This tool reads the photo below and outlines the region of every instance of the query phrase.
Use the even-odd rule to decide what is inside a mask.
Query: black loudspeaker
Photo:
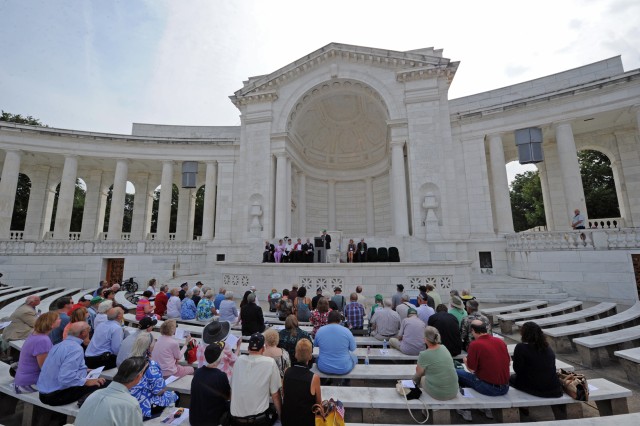
[[[544,161],[542,146],[543,139],[542,134],[542,130],[539,128],[528,128],[524,129],[515,130],[515,142],[517,147],[519,163],[522,164],[538,163]]]
[[[389,247],[388,254],[389,252],[389,262],[400,262],[399,253],[399,249],[398,251],[397,247]]]
[[[367,251],[367,261],[370,262],[377,262],[377,248],[373,247],[369,247]]]
[[[377,258],[378,262],[387,262],[388,260],[388,251],[386,247],[380,247],[379,249],[378,247]]]

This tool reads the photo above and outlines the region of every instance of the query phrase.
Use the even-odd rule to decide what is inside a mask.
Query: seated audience
[[[352,330],[362,330],[364,325],[364,321],[365,311],[364,306],[358,302],[358,294],[354,292],[350,294],[350,302],[346,306],[344,310],[344,314],[347,322],[348,328]]]
[[[296,362],[295,349],[298,342],[302,339],[306,339],[312,342],[310,334],[300,328],[297,318],[293,315],[289,315],[285,321],[285,328],[279,331],[279,338],[278,347],[279,347],[287,351],[291,360],[292,364]]]
[[[158,363],[162,371],[164,379],[171,376],[183,377],[187,375],[192,375],[194,371],[193,367],[189,366],[183,366],[179,364],[184,358],[184,351],[187,347],[186,343],[181,352],[178,341],[174,337],[177,325],[175,320],[167,320],[161,325],[160,330],[161,334],[153,348],[151,358]],[[189,335],[184,339],[187,341],[191,339]],[[178,296],[175,297],[179,300]]]
[[[280,239],[275,247],[274,257],[275,263],[281,263],[282,257],[285,250],[285,246],[283,241],[284,240]]]
[[[267,240],[266,239],[263,254],[262,263],[273,262],[274,260],[275,246]]]
[[[511,376],[509,382],[510,386],[535,396],[546,398],[555,398],[563,395],[563,390],[557,375],[554,352],[549,346],[545,336],[539,325],[529,320],[520,329],[522,342],[516,345],[513,355],[513,368],[514,372]]]
[[[279,342],[279,335],[277,331],[271,328],[267,329],[263,333],[265,340],[265,349],[263,355],[274,359],[279,370],[281,378],[284,377],[285,370],[291,366],[291,361],[288,352],[278,346]]]
[[[356,349],[356,344],[355,339],[351,332],[346,328],[340,325],[341,315],[338,311],[330,311],[328,317],[328,324],[319,329],[315,336],[314,345],[319,348],[319,355],[317,359],[317,366],[320,371],[327,374],[346,374],[350,372],[357,363],[357,356],[353,353]]]
[[[316,291],[316,295],[312,298],[311,309],[314,310],[317,308],[317,303],[320,298],[323,297],[322,292],[322,288],[320,287],[318,287]]]
[[[272,288],[272,289],[268,296],[267,297],[267,301],[269,305],[269,311],[272,312],[276,312],[278,304],[282,296],[277,290],[276,288]]]
[[[169,298],[167,304],[167,308],[166,315],[167,319],[176,319],[181,318],[181,311],[182,301],[179,295],[181,290],[177,288],[170,289]]]
[[[109,300],[105,300],[98,306],[98,310],[94,320],[93,329],[93,333],[95,330],[101,323],[107,322],[107,312],[114,306],[113,301]]]
[[[87,311],[88,311],[87,323],[89,324],[92,330],[91,333],[92,335],[95,328],[94,326],[95,318],[98,312],[98,308],[100,304],[104,299],[101,298],[103,297],[96,296],[98,297],[93,297],[90,302],[90,305]]]
[[[408,309],[408,316],[402,321],[397,338],[391,338],[389,341],[390,346],[400,350],[403,353],[409,355],[419,355],[425,348],[424,336],[426,326],[423,321],[417,317],[417,311],[413,308]]]
[[[347,263],[353,263],[354,259],[354,255],[356,251],[356,244],[355,244],[353,239],[350,239],[348,244],[347,247]]]
[[[324,326],[328,323],[328,316],[331,311],[329,307],[329,302],[327,298],[323,297],[318,300],[317,309],[311,312],[310,321],[313,326],[312,336],[315,336],[319,329]]]
[[[420,297],[418,297],[418,303],[419,305],[417,309],[418,316],[427,326],[430,317],[436,312],[432,307],[428,305],[427,300]]]
[[[152,292],[148,290],[143,292],[143,296],[139,298],[136,308],[136,320],[140,321],[143,317],[153,315],[154,309],[150,302],[149,298],[153,296]]]
[[[225,298],[226,289],[224,287],[220,287],[219,292],[216,296],[214,300],[214,304],[216,309],[220,309],[220,305],[221,303]]]
[[[435,399],[440,400],[448,400],[456,398],[459,390],[458,382],[458,378],[452,357],[449,352],[444,346],[440,345],[440,336],[438,330],[434,327],[429,326],[425,328],[424,339],[427,346],[426,350],[420,352],[414,378],[414,382],[422,387],[426,393]]]
[[[191,299],[196,307],[196,309],[201,299],[201,291],[202,283],[198,282],[194,288],[192,290],[192,295]]]
[[[166,314],[169,295],[168,297],[167,293],[169,289],[168,285],[165,284],[160,287],[160,290],[155,296],[154,302],[155,306],[154,312],[158,317],[159,320]]]
[[[226,346],[224,342],[215,342],[208,345],[204,351],[204,357],[207,363],[195,371],[191,384],[191,400],[189,416],[189,421],[192,426],[201,426],[216,425],[220,423],[220,418],[222,414],[228,411],[230,406],[231,392],[230,382],[226,374],[217,368],[223,356],[224,347]]]
[[[138,323],[138,330],[134,333],[129,334],[123,341],[118,352],[116,360],[116,366],[120,366],[124,360],[133,356],[131,353],[135,342],[138,335],[142,334],[146,334],[152,336],[151,332],[156,325],[158,321],[153,317],[145,317]]]
[[[87,369],[81,344],[90,332],[90,328],[86,322],[77,322],[72,325],[68,333],[68,337],[60,343],[53,346],[45,360],[37,382],[40,401],[45,404],[56,406],[64,405],[76,401],[85,395],[94,391],[105,383],[104,378],[92,379],[87,379]]]
[[[449,313],[455,316],[459,323],[460,326],[463,318],[467,316],[467,312],[466,311],[463,303],[458,295],[451,297]]]
[[[202,297],[197,305],[196,318],[199,321],[210,321],[217,312],[214,301],[214,294],[212,290],[208,290],[205,294],[203,298]]]
[[[397,336],[401,322],[400,317],[397,312],[392,309],[392,300],[387,298],[383,300],[384,306],[382,309],[377,309],[370,321],[372,331],[371,335],[380,341],[389,339]]]
[[[289,289],[284,289],[282,293],[282,297],[278,304],[277,313],[278,317],[280,321],[284,321],[287,317],[293,313],[293,304],[290,298],[290,293]]]
[[[227,291],[225,294],[225,298],[220,304],[219,313],[218,311],[220,321],[227,321],[231,323],[236,323],[239,318],[239,314],[238,309],[234,301],[234,293],[231,291]]]
[[[231,323],[224,321],[218,321],[214,320],[207,324],[203,331],[203,340],[206,345],[218,342],[225,342],[222,355],[217,367],[221,371],[226,374],[229,380],[231,380],[234,366],[240,353],[240,348],[242,343],[242,339],[238,339],[234,348],[226,342],[231,330]],[[204,354],[206,346],[200,345],[197,353],[198,365],[199,369],[207,363]]]
[[[371,309],[369,317],[371,319],[378,308],[383,309],[383,296],[380,294],[376,294],[374,297],[374,303],[371,307]]]
[[[293,310],[299,321],[304,322],[308,322],[311,314],[311,298],[306,296],[307,290],[305,287],[301,287],[297,292],[297,296],[293,303]]]
[[[63,339],[63,331],[66,326],[70,321],[69,312],[73,304],[72,298],[68,297],[60,297],[56,302],[57,313],[58,313],[61,321],[59,326],[55,328],[50,332],[49,336],[51,340],[54,345],[61,342]]]
[[[130,389],[131,394],[136,398],[142,411],[142,414],[145,420],[160,414],[164,408],[173,404],[179,399],[178,395],[174,392],[166,389],[166,385],[161,368],[154,360],[150,359],[150,354],[153,349],[154,339],[152,334],[145,332],[138,332],[131,351],[131,358],[139,357],[145,359],[148,363],[148,367],[138,384]]]
[[[155,278],[151,278],[148,283],[148,286],[146,290],[147,291],[151,292],[151,296],[149,297],[153,297],[155,296],[157,292],[156,287],[157,281]]]
[[[468,315],[462,319],[460,328],[462,340],[462,346],[465,351],[468,350],[469,345],[474,339],[470,327],[471,322],[475,320],[480,320],[487,327],[488,334],[492,334],[492,328],[490,322],[486,316],[481,314],[478,310],[480,305],[476,299],[470,300],[466,304],[466,311]]]
[[[77,308],[73,310],[70,314],[70,321],[64,329],[63,332],[63,339],[66,339],[71,324],[78,322],[83,321],[88,323],[88,317],[89,317],[87,309],[80,307],[82,308]],[[89,336],[88,335],[83,344],[83,348],[87,348],[90,342]]]
[[[185,295],[181,303],[180,316],[182,320],[194,320],[196,317],[197,307],[192,299],[193,295],[193,290],[188,290]]]
[[[257,332],[262,333],[265,329],[264,319],[263,315],[262,308],[255,303],[255,293],[251,293],[247,295],[247,304],[241,308],[240,317],[242,324],[242,336],[250,336]]]
[[[100,286],[94,291],[93,295],[94,297],[98,296],[102,296],[101,295],[100,293],[109,287],[109,285],[108,281],[104,280],[100,281]]]
[[[180,289],[178,295],[181,301],[186,297],[186,294],[189,289],[189,286],[187,282],[185,282],[180,285]]]
[[[94,369],[103,366],[107,369],[115,368],[118,351],[124,338],[124,332],[121,323],[124,313],[121,308],[112,308],[107,313],[107,321],[98,326],[85,352],[85,359],[87,367]]]
[[[442,343],[449,351],[452,357],[458,356],[462,351],[462,343],[459,324],[457,318],[448,312],[447,305],[441,304],[436,307],[436,313],[430,316],[427,324],[434,327],[438,330]]]
[[[336,304],[337,308],[335,308],[341,312],[343,312],[344,308],[347,304],[346,299],[342,293],[342,291],[340,287],[335,287],[334,292],[334,296],[330,299]]]
[[[313,404],[321,404],[322,400],[320,380],[319,376],[310,371],[309,366],[313,356],[313,346],[310,341],[305,339],[298,341],[295,350],[295,359],[300,360],[290,368],[286,370],[283,382],[283,391],[282,426],[315,426],[315,417],[312,411]]]
[[[410,302],[410,298],[408,294],[404,293],[402,294],[400,303],[396,306],[395,310],[398,314],[402,322],[406,317],[407,319],[407,314],[408,310],[412,308],[414,309],[418,308]]]
[[[470,294],[470,290],[468,289],[464,289],[461,291],[461,295],[460,297],[466,307],[469,301],[474,300],[476,300],[476,298]]]
[[[252,294],[252,291],[248,290],[246,290],[242,298],[239,306],[241,310],[246,304],[248,304],[248,298],[249,294]]]
[[[60,321],[58,312],[48,312],[39,316],[34,325],[34,330],[26,339],[21,349],[14,384],[15,393],[26,393],[38,391],[32,386],[37,383],[41,370],[49,352],[53,346],[48,334],[53,328],[57,327]]]
[[[134,397],[130,394],[130,390],[138,384],[142,378],[148,365],[144,358],[129,358],[119,368],[112,382],[104,389],[95,392],[87,398],[78,413],[75,424],[77,426],[93,426],[97,425],[104,426],[143,426],[143,420],[139,404]]]
[[[19,306],[9,317],[10,323],[3,331],[2,336],[2,341],[6,343],[15,340],[22,340],[27,338],[34,329],[37,318],[37,313],[36,308],[40,303],[40,297],[37,295],[31,295],[26,298],[25,303]]]
[[[425,284],[427,296],[428,295],[433,298],[435,307],[431,307],[435,309],[438,305],[442,304],[442,300],[440,294],[436,291],[434,286],[430,284]]]

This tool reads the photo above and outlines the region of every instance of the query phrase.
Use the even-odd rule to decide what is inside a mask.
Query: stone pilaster
[[[156,239],[161,240],[169,240],[172,196],[173,182],[173,162],[168,160],[163,162],[162,169],[161,186],[156,235]]]
[[[275,238],[283,238],[286,233],[287,220],[286,219],[287,211],[290,211],[290,206],[287,206],[287,164],[288,159],[284,152],[276,153],[276,195],[275,224]]]
[[[398,236],[409,236],[408,221],[406,184],[404,158],[404,154],[403,150],[405,141],[391,141],[391,179],[390,183],[392,196],[393,226],[394,234]]]
[[[103,184],[102,179],[103,171],[99,169],[89,172],[88,178],[85,182],[87,187],[86,190],[81,233],[81,239],[86,240],[95,239],[102,230],[103,220],[101,222],[100,229],[98,225],[100,215],[104,220],[104,212],[99,212],[100,200],[103,194],[102,188]]]
[[[298,236],[303,237],[306,233],[306,175],[301,170],[298,174],[299,179],[298,180]]]
[[[216,207],[215,242],[231,242],[233,215],[233,190],[234,160],[218,160],[218,185]]]
[[[496,231],[501,234],[514,232],[511,207],[503,144],[500,134],[489,135],[489,145],[492,179],[494,202],[493,209],[496,219]]]
[[[586,204],[578,160],[576,147],[570,122],[562,122],[555,125],[555,131],[558,155],[563,181],[564,191],[566,203],[566,226],[556,223],[557,230],[567,229],[571,229],[570,225],[574,210],[579,209],[583,215],[587,218]]]
[[[209,161],[206,165],[205,189],[203,211],[202,240],[208,241],[213,240],[215,219],[215,208],[216,210],[215,200],[217,181],[217,175],[218,171],[217,162],[213,161]]]
[[[328,210],[328,230],[336,230],[337,226],[336,219],[336,205],[335,188],[336,180],[328,180],[328,198],[327,202]]]
[[[128,162],[124,159],[118,159],[116,166],[112,194],[110,213],[108,234],[107,238],[110,240],[120,240],[122,236],[122,232],[124,213],[124,208],[126,193],[126,186],[128,174]]]
[[[78,160],[77,156],[71,155],[67,155],[65,158],[57,205],[54,232],[54,239],[64,240],[68,240],[69,236],[71,220],[77,175]]]
[[[141,240],[146,239],[150,229],[151,212],[153,201],[149,186],[149,173],[143,172],[135,174],[133,183],[135,187],[134,206],[132,215],[131,234],[131,240]]]
[[[0,183],[0,239],[6,239],[10,238],[11,224],[19,175],[22,152],[17,150],[6,150]]]
[[[41,239],[44,232],[43,229],[45,204],[48,192],[48,178],[50,166],[35,166],[32,170],[30,175],[31,181],[31,185],[27,215],[25,224],[24,235],[24,240],[34,240]]]
[[[373,186],[373,178],[368,176],[365,180],[366,196],[366,218],[367,236],[373,236],[375,233],[374,205]]]

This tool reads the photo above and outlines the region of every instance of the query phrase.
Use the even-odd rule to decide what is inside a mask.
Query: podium
[[[323,241],[321,237],[315,237],[314,240],[314,263],[326,263],[326,249],[325,249]]]

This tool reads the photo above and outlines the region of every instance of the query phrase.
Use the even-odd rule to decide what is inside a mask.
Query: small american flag
[[[336,410],[339,415],[344,419],[345,414],[345,410],[343,404],[340,400],[337,400],[336,403]]]

